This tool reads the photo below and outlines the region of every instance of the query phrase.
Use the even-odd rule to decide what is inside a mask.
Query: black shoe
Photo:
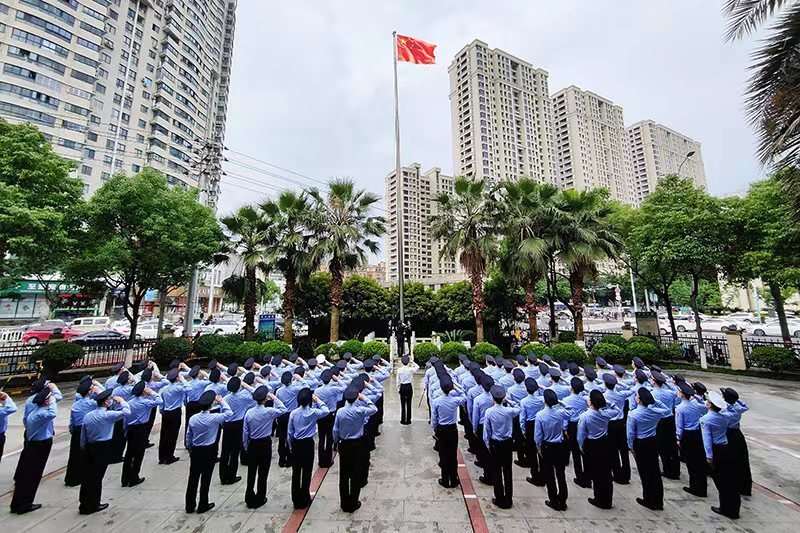
[[[134,487],[144,482],[145,481],[145,477],[141,477],[137,479],[128,483],[129,488],[130,487]]]
[[[480,476],[479,479],[480,482],[486,485],[493,486],[494,484],[494,482],[488,479],[484,476]]]
[[[109,503],[100,503],[96,509],[87,511],[79,511],[79,514],[86,515],[93,514],[97,512],[103,511],[109,507]]]
[[[16,510],[12,509],[11,512],[15,514],[25,514],[39,509],[43,506],[40,504],[31,504],[30,506],[24,509],[18,509]]]
[[[147,449],[151,448],[156,445],[155,444],[151,442],[148,442],[145,447],[145,449]]]
[[[210,503],[205,507],[198,507],[196,511],[197,514],[202,514],[214,508],[215,504],[216,503]]]
[[[474,465],[478,468],[484,468],[483,464],[480,462],[476,460],[475,462],[474,460]]]
[[[169,459],[168,459],[163,463],[166,465],[170,465],[181,460],[180,459],[179,457],[173,457]]]
[[[562,506],[553,502],[549,501],[551,500],[545,500],[545,505],[556,511],[562,511],[566,510],[566,505]]]
[[[546,483],[545,482],[535,478],[531,477],[526,477],[526,481],[531,484],[535,486],[542,487],[546,485]]]
[[[442,478],[441,478],[437,480],[439,485],[445,488],[451,488],[453,487]]]
[[[608,510],[612,508],[612,506],[608,506],[599,504],[594,498],[588,498],[587,501],[592,505],[601,509]]]
[[[614,483],[616,483],[622,485],[628,485],[630,484],[630,480],[620,480],[614,479]]]
[[[722,511],[720,507],[711,507],[712,512],[726,517],[730,519],[735,520],[739,519],[739,515],[733,516],[727,514]]]
[[[508,509],[512,508],[512,506],[511,502],[503,502],[499,501],[495,498],[493,498],[492,501],[493,504],[502,509]]]
[[[700,494],[695,492],[689,487],[683,487],[683,491],[696,497],[704,498],[707,497],[707,494]]]
[[[526,461],[515,460],[514,463],[515,464],[518,466],[525,468],[530,468],[530,463]]]
[[[663,510],[663,506],[652,506],[645,502],[646,501],[642,498],[636,498],[636,502],[641,505],[651,510],[658,511],[659,511]]]
[[[673,474],[667,475],[669,474],[662,473],[662,477],[672,480],[680,480],[680,475],[671,475]]]
[[[79,482],[68,482],[70,483],[65,482],[65,486],[70,487],[75,487],[80,486],[81,483]]]
[[[573,478],[573,482],[580,487],[585,488],[587,489],[592,487],[591,481],[587,481],[581,480],[577,478]]]

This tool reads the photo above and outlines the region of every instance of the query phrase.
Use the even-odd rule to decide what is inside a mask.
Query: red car
[[[33,326],[24,333],[21,339],[22,342],[28,345],[34,345],[47,342],[50,338],[55,330],[60,330],[64,339],[68,341],[75,337],[82,335],[84,332],[72,329],[68,327],[60,327],[56,325],[43,325],[39,326]]]

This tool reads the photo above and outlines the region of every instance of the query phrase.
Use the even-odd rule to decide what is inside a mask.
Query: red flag
[[[397,54],[397,60],[418,64],[435,64],[435,59],[434,52],[437,45],[431,44],[421,40],[397,34],[396,38]]]

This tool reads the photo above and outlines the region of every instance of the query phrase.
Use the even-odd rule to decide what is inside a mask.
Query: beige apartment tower
[[[552,130],[552,109],[549,96],[547,72],[501,50],[491,49],[483,41],[475,40],[457,53],[449,67],[454,169],[455,176],[465,176],[493,183],[527,177],[553,183],[556,174]]]
[[[0,60],[3,66],[0,81],[0,117],[13,122],[28,122],[40,128],[61,155],[75,161],[77,174],[85,181],[85,193],[90,194],[115,172],[135,173],[147,165],[165,173],[171,185],[198,186],[191,164],[200,147],[208,143],[221,143],[224,135],[237,0],[5,0],[0,3]]]
[[[664,176],[672,174],[691,179],[699,188],[707,189],[707,185],[700,143],[668,127],[651,120],[644,120],[627,127],[628,147],[633,169],[635,197],[637,204],[642,202],[656,187],[659,180]]]
[[[561,188],[581,190],[602,187],[608,189],[612,198],[631,204],[635,201],[632,188],[632,170],[627,151],[627,140],[622,107],[601,96],[573,85],[553,94],[553,100],[556,155],[559,170],[558,184]]]

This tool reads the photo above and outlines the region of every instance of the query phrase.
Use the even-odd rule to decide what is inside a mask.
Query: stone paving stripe
[[[475,493],[472,481],[460,448],[457,450],[458,456],[458,473],[460,485],[464,499],[471,525],[474,533],[489,533],[489,531],[484,514],[481,508],[480,503]]]
[[[800,459],[800,454],[797,454],[785,448],[768,443],[752,437],[748,436],[747,440],[768,448],[772,450],[779,451],[783,453],[787,454],[796,459]]]
[[[298,532],[306,516],[311,505],[312,505],[316,495],[330,468],[318,468],[312,477],[310,485],[310,491],[311,500],[308,507],[301,509],[295,509],[282,529],[282,533],[294,533]],[[335,459],[337,454],[332,457]]]
[[[800,503],[793,500],[784,495],[757,482],[753,481],[753,486],[754,486],[766,495],[772,499],[777,501],[789,507],[798,512],[800,512]]]

